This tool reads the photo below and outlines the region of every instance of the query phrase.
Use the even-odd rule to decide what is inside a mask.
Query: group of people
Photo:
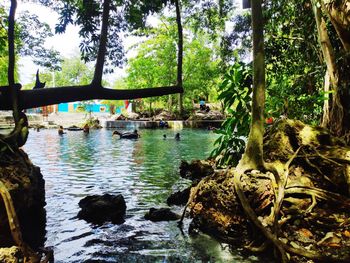
[[[89,125],[87,124],[86,123],[82,129],[85,134],[88,134],[90,129]],[[58,134],[61,135],[65,134],[67,132],[65,132],[63,127],[61,124],[58,129]]]
[[[117,135],[119,135],[121,139],[136,139],[140,137],[140,136],[137,130],[136,129],[132,132],[121,132],[117,131],[117,130],[113,132],[112,136]],[[65,134],[66,133],[64,130],[63,126],[61,124],[58,129],[58,134],[61,135]],[[86,123],[82,129],[84,133],[89,133],[89,129],[90,130],[88,123],[87,125]],[[180,140],[180,133],[176,133],[174,139],[176,140]],[[162,127],[168,127],[167,122],[163,122],[162,125]],[[166,134],[164,134],[162,139],[166,139],[167,138]]]
[[[174,139],[176,140],[180,140],[180,133],[176,133]],[[167,137],[165,133],[163,136],[163,139],[167,139]]]

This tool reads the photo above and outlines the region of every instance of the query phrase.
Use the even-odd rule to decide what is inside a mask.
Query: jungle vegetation
[[[290,165],[297,156],[302,146],[295,149],[288,160],[267,162],[264,157],[265,116],[284,117],[299,119],[307,123],[321,125],[329,130],[331,135],[348,140],[349,136],[350,36],[350,8],[346,0],[311,0],[273,1],[252,0],[249,11],[236,12],[232,1],[194,0],[159,0],[155,1],[117,0],[58,1],[44,0],[34,1],[51,8],[60,14],[60,19],[55,29],[56,33],[64,32],[69,23],[79,26],[82,39],[80,46],[82,59],[86,62],[95,62],[91,79],[67,83],[63,81],[51,88],[23,90],[17,80],[16,58],[29,50],[38,58],[37,63],[54,70],[64,69],[60,59],[54,51],[45,51],[39,47],[49,30],[44,30],[39,39],[25,40],[30,39],[25,28],[34,17],[24,16],[22,26],[15,18],[17,0],[11,0],[11,8],[0,7],[1,22],[0,35],[0,67],[5,74],[1,73],[0,110],[12,110],[16,126],[9,134],[0,136],[2,153],[13,151],[25,143],[28,133],[28,124],[23,109],[70,101],[96,99],[118,100],[122,99],[147,98],[150,108],[157,101],[173,110],[175,104],[180,117],[196,96],[204,96],[211,101],[223,100],[228,118],[219,132],[223,136],[218,142],[218,148],[214,154],[221,158],[221,165],[237,166],[232,172],[234,176],[234,189],[247,216],[266,238],[264,246],[268,243],[275,247],[277,256],[285,262],[289,260],[289,254],[294,254],[308,258],[335,261],[339,259],[331,256],[324,258],[316,252],[290,246],[279,239],[280,229],[280,214]],[[271,227],[263,226],[248,201],[242,188],[241,177],[248,175],[252,178],[251,170],[270,171],[277,190],[272,204]],[[129,61],[124,89],[108,89],[104,87],[103,74],[124,63],[124,51],[120,35],[127,31],[133,34],[143,35],[147,38],[136,47],[137,55]],[[145,26],[147,15],[160,14],[160,24],[153,28]],[[321,189],[313,188],[312,197],[321,196]],[[324,160],[333,159],[329,151],[322,154]],[[34,24],[40,29],[47,26],[38,22]],[[236,138],[247,137],[247,143]],[[340,159],[342,163],[348,163],[347,159]]]

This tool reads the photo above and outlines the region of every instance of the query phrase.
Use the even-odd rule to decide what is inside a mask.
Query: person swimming
[[[166,134],[163,134],[163,139],[165,140],[167,138]]]
[[[85,124],[83,128],[83,132],[85,133],[89,133],[89,125],[87,124]]]
[[[112,136],[115,135],[119,135],[121,139],[136,139],[140,137],[140,135],[139,135],[137,130],[135,130],[132,132],[126,132],[122,133],[116,130],[116,131],[113,132]]]
[[[175,138],[176,140],[180,140],[180,134],[178,133],[176,133]]]
[[[63,127],[64,126],[59,126],[58,133],[60,135],[66,134],[65,133]]]

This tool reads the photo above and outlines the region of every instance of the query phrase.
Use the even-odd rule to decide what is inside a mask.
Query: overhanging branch
[[[82,86],[73,86],[50,88],[31,90],[22,90],[18,92],[19,98],[19,109],[26,109],[67,102],[79,101],[95,99],[121,100],[142,98],[167,95],[177,93],[182,93],[183,91],[182,87],[174,86],[168,86],[152,88],[125,90],[117,90],[100,87],[96,87],[92,85],[86,85]],[[12,105],[8,96],[1,94],[0,97],[0,110],[12,110]],[[9,87],[5,86],[0,88],[0,91]]]

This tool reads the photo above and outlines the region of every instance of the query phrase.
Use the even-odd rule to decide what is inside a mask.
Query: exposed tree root
[[[292,247],[284,243],[278,239],[278,236],[269,231],[267,228],[262,225],[253,209],[251,207],[248,200],[245,196],[240,183],[242,174],[237,172],[234,177],[235,189],[238,196],[242,204],[244,210],[247,215],[252,222],[258,227],[268,240],[270,240],[277,248],[280,251],[282,258],[283,263],[288,261],[287,255],[286,257],[285,251],[301,256],[315,260],[318,260],[328,262],[349,262],[350,258],[342,259],[338,257],[329,256],[325,256],[320,253],[313,251],[309,251]]]
[[[350,262],[350,223],[349,219],[350,203],[349,193],[350,173],[350,149],[340,140],[329,135],[326,130],[316,127],[311,127],[297,121],[285,120],[284,122],[272,127],[270,133],[265,136],[265,167],[264,171],[251,170],[249,166],[240,167],[223,171],[217,171],[203,179],[197,186],[192,188],[188,206],[190,214],[198,224],[200,229],[221,237],[226,235],[228,243],[240,231],[248,226],[246,218],[261,231],[266,239],[264,242],[258,235],[250,235],[248,239],[257,242],[245,242],[248,250],[255,252],[262,252],[272,243],[282,262],[295,261],[301,262],[302,258],[322,262]]]

